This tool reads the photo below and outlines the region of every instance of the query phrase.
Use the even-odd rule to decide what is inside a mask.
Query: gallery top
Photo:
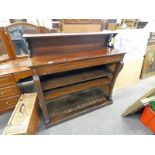
[[[110,31],[102,31],[104,32],[100,32],[74,33],[54,33],[34,34],[27,34],[23,35],[24,39],[25,37],[27,41],[29,46],[29,52],[30,50],[31,57],[45,55],[43,56],[49,55],[53,55],[53,53],[57,55],[59,55],[65,52],[70,53],[75,53],[81,51],[86,52],[84,51],[98,50],[106,48],[113,48],[112,39],[113,38],[115,37],[117,33]]]
[[[110,31],[103,31],[99,32],[92,32],[78,33],[46,33],[32,34],[24,34],[23,37],[26,38],[30,38],[45,37],[57,37],[61,36],[59,37],[68,36],[78,36],[93,35],[107,35],[118,34],[116,32]]]

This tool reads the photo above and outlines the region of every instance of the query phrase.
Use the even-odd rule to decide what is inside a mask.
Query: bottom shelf
[[[69,119],[73,118],[88,112],[104,106],[112,103],[112,101],[111,100],[107,100],[104,96],[104,93],[102,89],[100,88],[94,88],[87,90],[76,93],[66,96],[62,97],[58,99],[54,100],[47,104],[48,113],[50,118],[50,121],[47,125],[46,123],[46,127],[52,126],[65,121]]]

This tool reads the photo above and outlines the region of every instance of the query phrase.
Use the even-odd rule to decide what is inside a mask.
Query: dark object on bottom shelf
[[[48,103],[47,106],[48,111],[50,118],[50,123],[46,124],[47,127],[52,126],[65,121],[72,118],[76,117],[87,112],[101,107],[112,103],[112,101],[108,100],[104,97],[104,93],[102,89],[100,88],[94,88],[90,89],[69,95],[56,99]]]

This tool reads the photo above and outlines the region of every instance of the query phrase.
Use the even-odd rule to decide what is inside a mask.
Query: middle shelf
[[[46,101],[52,100],[58,97],[59,97],[77,92],[91,88],[96,87],[103,87],[103,85],[108,84],[110,85],[112,79],[109,77],[112,77],[113,73],[109,66],[103,65],[99,66],[98,66],[80,69],[68,71],[66,72],[54,74],[45,75],[40,77],[42,89],[43,89],[43,93]]]
[[[52,99],[66,95],[73,93],[78,92],[82,90],[84,90],[95,87],[101,86],[105,84],[110,84],[111,80],[109,78],[105,77],[106,78],[101,78],[85,82],[84,82],[77,84],[72,85],[65,87],[60,88],[51,90],[44,92],[44,96],[46,101],[52,100]]]
[[[82,69],[70,71],[56,74],[48,75],[44,75],[46,76],[41,77],[41,83],[43,91],[47,91],[48,90],[62,87],[78,83],[100,78],[107,76],[112,75],[112,71],[108,70],[105,66],[96,66],[98,67],[93,67]]]

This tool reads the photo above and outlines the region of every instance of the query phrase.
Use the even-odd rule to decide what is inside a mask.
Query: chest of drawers
[[[12,110],[15,106],[17,102],[20,95],[20,91],[16,84],[16,82],[12,74],[7,74],[9,75],[4,75],[0,76],[0,114],[7,111]]]

